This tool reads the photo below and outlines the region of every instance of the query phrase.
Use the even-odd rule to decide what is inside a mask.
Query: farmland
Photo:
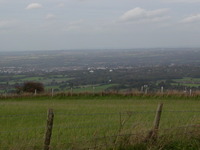
[[[30,81],[35,82],[39,82],[43,83],[47,92],[50,91],[52,90],[50,89],[54,89],[54,91],[71,91],[71,88],[73,88],[73,91],[76,92],[90,92],[92,91],[97,92],[101,92],[106,90],[108,88],[116,85],[118,84],[108,84],[110,83],[104,84],[82,84],[74,86],[73,87],[73,83],[70,83],[70,81],[76,79],[72,77],[68,77],[68,75],[60,75],[54,74],[56,75],[48,74],[45,74],[41,75],[7,75],[1,76],[0,87],[0,93],[6,93],[4,92],[13,93],[15,92],[15,86],[20,85],[26,82]]]
[[[41,149],[43,145],[47,113],[46,113],[49,108],[54,109],[55,116],[52,139],[52,144],[51,142],[52,149],[57,149],[59,150],[71,147],[82,147],[84,142],[88,144],[84,146],[94,146],[93,139],[100,137],[109,136],[118,134],[137,133],[151,129],[153,122],[156,108],[159,103],[163,103],[164,107],[161,119],[160,127],[161,131],[160,134],[166,134],[162,129],[171,128],[194,124],[199,124],[200,120],[200,102],[198,97],[185,98],[171,97],[172,98],[162,97],[156,98],[152,96],[148,97],[128,96],[129,97],[109,96],[98,97],[94,96],[62,97],[57,96],[53,97],[41,96],[28,98],[18,98],[0,99],[0,146],[2,150],[7,149],[15,150],[16,147],[24,150]],[[119,132],[120,120],[126,120],[122,130]],[[111,140],[104,138],[97,141],[105,144],[105,140]],[[180,136],[174,134],[176,138]],[[91,141],[88,143],[85,141]]]
[[[187,89],[198,90],[200,89],[200,76],[199,67],[183,66],[177,66],[169,67],[163,66],[161,67],[136,67],[133,69],[122,69],[112,70],[108,69],[104,70],[94,70],[92,73],[91,70],[75,70],[60,72],[44,73],[37,73],[11,74],[2,74],[0,77],[0,93],[16,93],[15,87],[29,81],[39,82],[43,83],[47,92],[53,88],[55,92],[70,91],[72,88],[74,92],[93,92],[116,91],[124,91],[141,90],[141,86],[148,85],[148,90],[152,92],[159,91],[162,86],[166,90],[178,90],[183,91]]]
[[[200,84],[200,78],[194,78],[186,77],[181,79],[177,79],[173,80],[177,83],[173,83],[173,85],[182,85],[188,87],[198,87]]]
[[[43,83],[47,92],[52,89],[56,92],[64,92],[72,90],[75,92],[90,92],[94,91],[98,92],[111,91],[127,91],[140,90],[144,85],[148,87],[148,91],[154,92],[159,91],[163,86],[165,90],[174,90],[187,91],[191,89],[194,90],[200,90],[200,70],[199,63],[200,51],[197,47],[196,49],[189,48],[187,49],[167,49],[163,50],[157,49],[137,49],[115,50],[82,50],[84,51],[79,50],[71,51],[73,50],[54,51],[20,52],[15,52],[11,53],[7,52],[2,52],[0,55],[0,94],[11,93],[16,93],[15,87],[21,85],[25,82],[30,81],[40,82]]]

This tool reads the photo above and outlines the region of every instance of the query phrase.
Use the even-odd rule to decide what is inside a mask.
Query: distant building
[[[94,71],[92,70],[88,71],[91,73],[94,73]]]

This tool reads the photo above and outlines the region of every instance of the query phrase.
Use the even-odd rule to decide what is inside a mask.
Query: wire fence
[[[36,113],[34,114],[18,114],[4,115],[0,115],[0,118],[15,118],[28,117],[35,117],[33,116],[37,117],[43,115],[41,116],[46,116],[46,114],[44,113]]]
[[[151,132],[157,133],[159,130],[159,135],[163,135],[167,134],[172,133],[177,136],[182,135],[192,135],[193,133],[197,134],[196,130],[200,130],[200,124],[188,124],[186,121],[186,125],[182,125],[178,124],[178,126],[173,125],[169,128],[154,128],[155,123],[154,116],[158,113],[158,109],[157,111],[127,111],[119,112],[85,113],[78,113],[54,112],[55,117],[54,121],[52,139],[53,144],[48,147],[53,149],[59,147],[66,146],[72,147],[72,149],[76,149],[78,146],[78,149],[95,149],[119,145],[120,142],[122,142],[123,138],[131,137],[137,139],[139,135],[142,142],[146,139]],[[27,148],[36,149],[41,149],[44,138],[45,133],[48,125],[46,127],[46,113],[33,113],[29,114],[16,114],[0,115],[0,149],[10,149],[9,147],[15,146],[21,140],[27,142],[31,141],[34,136],[36,142],[40,141],[39,148],[38,147],[38,143],[34,143],[32,147],[31,145],[26,146],[26,143],[19,146],[23,149],[29,149]],[[177,116],[177,120],[182,121],[180,115],[184,114],[188,114],[192,113],[188,119],[200,115],[200,111],[194,110],[190,111],[178,110],[166,110],[162,111],[163,115],[169,114],[169,116],[173,116],[170,114],[175,114]],[[33,120],[27,125],[23,125],[23,123],[27,123],[27,119]],[[82,143],[90,143],[87,147],[86,144],[83,147]],[[134,119],[139,115],[143,115],[138,118]],[[160,118],[166,120],[171,118]],[[145,119],[144,116],[150,116]],[[150,137],[155,135],[151,133]],[[76,137],[72,141],[73,136]],[[13,143],[9,140],[13,139]],[[84,140],[79,141],[79,138]],[[138,119],[144,119],[144,121]],[[11,146],[5,146],[6,144]],[[199,118],[195,118],[198,120]],[[180,132],[177,130],[181,130]]]
[[[141,135],[145,135],[152,131],[153,130],[145,130],[137,133],[131,133],[119,134],[115,134],[107,136],[104,136],[94,137],[91,139],[90,140],[76,141],[75,146],[79,145],[91,143],[96,143],[91,146],[87,147],[89,146],[84,147],[84,146],[79,147],[75,147],[71,146],[75,149],[83,150],[90,149],[96,149],[98,148],[103,149],[104,147],[108,148],[112,148],[109,146],[119,146],[119,143],[114,142],[118,136],[119,137],[121,138],[128,137],[133,137],[138,138],[139,135],[141,139],[140,140],[145,140],[143,139],[145,136],[142,138],[141,137]],[[173,131],[178,130],[176,129],[180,129],[193,128],[200,127],[200,125],[186,125],[188,126],[183,126],[171,128],[159,129],[160,132]],[[190,135],[193,133],[188,131],[189,132],[176,132],[175,134],[179,136],[185,136]],[[100,142],[100,145],[98,142],[102,140],[104,140],[104,143]],[[72,145],[75,143],[67,143]],[[110,143],[108,139],[111,139],[111,141]],[[199,130],[200,132],[200,129]]]
[[[72,116],[100,116],[113,115],[117,115],[121,114],[122,115],[126,115],[131,113],[133,114],[137,114],[156,113],[156,111],[123,111],[123,112],[107,113],[69,113],[59,112],[55,112],[55,115],[59,115]],[[16,118],[25,117],[42,116],[46,116],[46,113],[33,113],[29,114],[16,114],[4,115],[0,115],[0,118],[13,118],[18,117]],[[166,113],[164,112],[171,113],[200,113],[200,111],[183,110],[177,110],[179,111],[173,110],[164,110],[161,112]]]
[[[53,88],[50,93],[47,91],[43,93],[36,93],[38,92],[30,93],[24,93],[18,94],[14,93],[0,92],[0,99],[20,98],[23,98],[44,97],[42,96],[50,98],[55,97],[70,97],[89,96],[93,97],[112,96],[119,96],[123,97],[132,96],[143,96],[158,97],[158,98],[163,97],[178,96],[176,97],[188,98],[188,97],[192,98],[196,98],[200,96],[200,91],[198,90],[189,89],[179,90],[173,90],[167,89],[165,90],[161,88],[162,89],[153,90],[149,90],[149,88],[147,88],[142,90],[122,91],[115,91],[110,90],[106,91],[105,90],[101,91],[95,91],[91,90],[87,91],[74,91],[72,88],[70,91],[54,92]]]

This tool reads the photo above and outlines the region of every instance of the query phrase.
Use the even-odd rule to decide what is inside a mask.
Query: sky
[[[34,50],[54,50],[77,49],[114,49],[145,48],[194,47],[200,47],[200,0],[14,0],[0,0],[0,51],[12,51],[21,50],[25,51]]]

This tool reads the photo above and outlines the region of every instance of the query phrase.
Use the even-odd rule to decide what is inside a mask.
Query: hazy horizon
[[[128,50],[132,51],[133,49],[133,51],[146,50],[153,50],[157,51],[162,50],[183,50],[198,49],[200,52],[200,47],[152,47],[148,48],[140,47],[142,48],[138,47],[140,48],[103,48],[105,49],[97,48],[81,49],[48,49],[44,50],[46,49],[40,50],[0,50],[0,52],[38,52],[53,51],[113,51]]]

